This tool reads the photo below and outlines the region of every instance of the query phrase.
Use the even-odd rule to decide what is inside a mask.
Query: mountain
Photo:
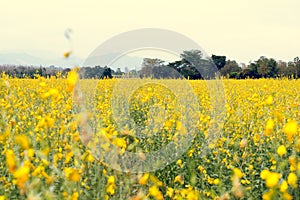
[[[71,67],[81,65],[82,61],[83,61],[81,58],[77,57],[71,55],[68,59],[64,58],[62,55],[58,55],[54,53],[50,52],[42,51],[38,51],[34,50],[36,51],[30,51],[26,52],[18,51],[14,52],[4,51],[0,52],[0,64],[19,65],[40,66],[40,65],[48,67],[46,66],[54,65],[60,67]]]
[[[57,67],[67,68],[67,67],[71,68],[75,66],[91,66],[91,67],[99,65],[102,67],[107,66],[116,71],[118,67],[124,72],[126,67],[129,70],[134,70],[132,69],[140,70],[143,62],[143,57],[134,56],[130,55],[124,55],[118,56],[121,54],[115,53],[110,53],[102,55],[92,54],[84,59],[71,54],[69,58],[64,58],[62,54],[60,55],[50,51],[40,50],[30,50],[26,51],[0,51],[0,65],[14,65],[37,66],[43,66],[47,67],[53,65]]]
[[[108,53],[110,54],[98,55],[92,55],[85,59],[83,63],[84,66],[93,66],[97,65],[104,66],[108,66],[114,70],[118,69],[116,68],[121,68],[122,71],[124,71],[126,67],[127,68],[130,70],[135,69],[140,69],[144,58],[140,57],[124,55],[118,57],[119,54],[115,53]]]

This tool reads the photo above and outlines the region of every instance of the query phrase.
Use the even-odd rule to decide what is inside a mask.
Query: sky
[[[158,28],[171,30],[182,34],[197,42],[208,54],[224,55],[229,59],[246,63],[256,60],[261,56],[273,57],[277,60],[290,61],[295,57],[300,55],[300,0],[191,0],[169,0],[111,0],[107,1],[97,0],[76,1],[64,0],[41,1],[35,0],[0,0],[0,51],[28,51],[37,50],[53,52],[60,55],[72,48],[74,55],[85,59],[96,48],[111,37],[127,31],[143,28]],[[67,28],[72,29],[71,38],[71,43],[64,37],[64,33]]]

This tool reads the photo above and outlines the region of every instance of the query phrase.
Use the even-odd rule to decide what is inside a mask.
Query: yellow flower
[[[280,186],[280,190],[283,194],[288,188],[288,186],[287,181],[283,181]]]
[[[172,198],[174,191],[174,189],[170,187],[167,187],[167,190],[166,195],[171,198]]]
[[[49,161],[48,161],[45,159],[41,159],[41,160],[44,165],[44,166],[48,166],[50,164]]]
[[[272,131],[274,127],[274,121],[270,119],[267,121],[267,123],[265,129],[265,130],[264,134],[268,136],[269,136]]]
[[[157,186],[154,185],[150,187],[149,190],[149,194],[157,200],[162,200],[163,198],[163,196],[159,189],[158,190]]]
[[[116,138],[113,142],[115,145],[123,149],[125,149],[127,145],[127,144],[124,138]]]
[[[15,160],[15,156],[13,151],[11,150],[7,150],[6,153],[6,163],[8,167],[9,171],[9,172],[13,172],[15,169],[16,165]]]
[[[30,148],[29,150],[28,148],[27,154],[30,159],[32,159],[34,155],[34,149]]]
[[[55,120],[49,116],[45,116],[47,117],[41,118],[40,119],[37,125],[38,128],[46,127],[47,128],[52,128],[54,124]]]
[[[293,140],[293,137],[297,132],[298,125],[296,121],[292,120],[293,121],[289,121],[284,127],[284,133],[285,133],[288,140],[291,141]]]
[[[182,186],[184,184],[184,180],[183,180],[181,175],[177,175],[174,180],[174,183],[179,182]]]
[[[67,179],[72,181],[74,182],[78,182],[80,179],[81,178],[79,173],[77,169],[67,167],[64,169],[65,173]]]
[[[45,99],[49,97],[50,96],[52,95],[48,92],[44,92],[46,93],[41,94],[41,98]]]
[[[274,191],[272,190],[267,191],[269,192],[264,193],[262,197],[263,199],[264,200],[271,200],[274,193]]]
[[[188,152],[188,157],[192,157],[195,150],[194,148],[192,149]]]
[[[55,120],[49,116],[45,117],[46,126],[49,128],[52,128],[54,124]]]
[[[296,174],[294,173],[290,173],[288,176],[288,184],[292,186],[293,188],[297,188],[297,179],[298,179]]]
[[[69,72],[68,75],[67,81],[68,91],[71,92],[74,90],[75,85],[77,82],[79,78],[77,72],[73,70]]]
[[[146,173],[139,179],[138,183],[141,185],[145,185],[147,182],[149,177],[149,173]]]
[[[270,94],[270,97],[269,95],[265,102],[267,105],[271,105],[273,102],[273,98]]]
[[[293,198],[289,193],[285,192],[284,194],[283,192],[283,199],[286,200],[293,200]]]
[[[242,178],[243,176],[243,174],[241,170],[237,168],[234,168],[233,171],[235,176],[239,177],[237,178]]]
[[[67,52],[66,52],[62,55],[66,58],[68,58],[71,54],[73,52],[69,51]]]
[[[187,194],[186,199],[191,200],[198,200],[199,198],[199,194],[197,190],[194,190],[188,189],[188,193]]]
[[[71,151],[66,154],[64,163],[66,164],[70,162],[70,161],[74,155],[75,154]]]
[[[114,176],[109,176],[108,181],[107,183],[110,184],[114,184],[115,183],[115,179]]]
[[[163,127],[167,130],[169,130],[173,125],[172,121],[168,120],[166,121],[164,126],[166,127]]]
[[[87,157],[87,160],[90,162],[94,162],[95,159],[94,158],[92,154],[90,152]]]
[[[254,142],[257,143],[258,143],[260,139],[260,135],[257,133],[256,133],[253,138]]]
[[[254,166],[253,168],[253,165],[249,165],[249,170],[253,170]]]
[[[274,172],[270,172],[268,176],[266,178],[266,185],[268,188],[272,188],[276,186],[278,183],[280,176],[280,174]]]
[[[181,168],[183,168],[182,160],[180,158],[177,162],[177,165]]]
[[[107,193],[111,195],[114,195],[115,191],[115,185],[113,184],[109,185],[107,185],[106,192]]]
[[[57,89],[53,89],[53,88],[49,90],[49,94],[53,97],[57,97],[59,95],[59,91]]]
[[[158,186],[162,186],[162,182],[156,177],[152,175],[151,174],[150,179],[151,181]]]
[[[73,172],[70,178],[70,180],[74,182],[78,182],[80,180],[80,176],[78,172],[79,171],[74,171],[76,172]]]
[[[106,193],[112,195],[114,195],[116,186],[115,184],[115,180],[114,176],[109,176],[106,187]]]
[[[198,200],[199,198],[199,194],[197,190],[195,190],[190,186],[188,186],[188,188],[181,189],[180,193],[181,197],[180,199],[183,198],[183,199],[194,200]],[[176,196],[175,199],[177,199]]]
[[[300,152],[300,138],[298,139],[297,140],[295,144],[295,148],[297,152]]]
[[[218,178],[216,179],[214,179],[213,183],[215,184],[213,185],[218,185],[220,181]]]
[[[178,130],[178,131],[182,129],[182,123],[180,121],[176,121],[176,130]]]
[[[44,172],[44,167],[43,166],[39,166],[37,167],[36,167],[32,173],[32,176],[36,176],[41,174],[42,172],[43,170]]]
[[[264,181],[270,173],[268,170],[263,170],[262,172],[261,170],[260,176]]]
[[[278,147],[277,152],[279,156],[281,156],[285,155],[287,151],[286,150],[285,146],[283,145],[282,145]]]
[[[71,200],[78,200],[79,196],[79,193],[78,192],[74,192],[72,195]]]
[[[289,159],[290,167],[290,171],[296,171],[297,166],[296,157],[294,156],[290,156]]]
[[[51,185],[54,181],[56,179],[50,176],[44,171],[42,172],[42,176],[46,178],[46,183],[49,185]]]
[[[15,137],[15,142],[22,147],[22,148],[27,150],[28,148],[29,150],[29,142],[27,137],[23,134],[19,135]]]
[[[42,87],[46,87],[48,85],[44,82],[41,82],[39,85]]]
[[[30,170],[29,166],[25,165],[21,167],[16,171],[14,172],[14,176],[17,180],[17,186],[20,188],[22,188],[25,182],[27,182],[27,181],[29,178],[29,174]]]

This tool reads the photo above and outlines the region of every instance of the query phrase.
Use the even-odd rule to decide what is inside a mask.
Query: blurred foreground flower
[[[296,121],[292,120],[293,121],[289,121],[284,127],[284,131],[288,140],[291,141],[293,140],[293,137],[297,132],[298,125]]]
[[[21,167],[15,172],[14,173],[14,177],[16,178],[17,182],[17,186],[20,188],[22,188],[25,182],[27,182],[27,181],[29,178],[29,174],[30,170],[29,166],[25,165]]]
[[[15,169],[16,165],[15,160],[15,156],[13,151],[11,150],[7,150],[6,153],[6,161],[9,171],[9,172],[13,172]]]
[[[68,74],[67,83],[68,91],[71,92],[74,90],[75,85],[77,82],[79,78],[77,72],[74,70],[70,71]]]
[[[68,58],[71,54],[73,52],[69,51],[67,52],[66,52],[62,55],[66,58]]]

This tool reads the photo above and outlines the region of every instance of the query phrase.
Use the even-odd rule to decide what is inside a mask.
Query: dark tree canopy
[[[206,79],[210,79],[215,77],[216,70],[213,63],[212,62],[209,58],[205,58],[203,57],[203,53],[199,50],[192,50],[188,51],[184,51],[181,55],[182,61],[182,66],[180,71],[178,72],[182,72],[185,77],[189,77],[191,79],[200,79],[202,78]]]
[[[228,60],[225,65],[220,71],[222,76],[226,76],[230,78],[237,78],[240,71],[241,73],[242,69],[241,66],[240,68],[236,61],[232,60],[234,61]]]
[[[219,70],[223,68],[226,64],[226,56],[222,56],[212,55],[212,57],[211,57],[214,63],[218,69]]]
[[[275,60],[273,58],[269,59],[263,56],[257,61],[256,62],[257,66],[257,70],[258,74],[262,77],[276,77],[277,73],[277,64]]]

